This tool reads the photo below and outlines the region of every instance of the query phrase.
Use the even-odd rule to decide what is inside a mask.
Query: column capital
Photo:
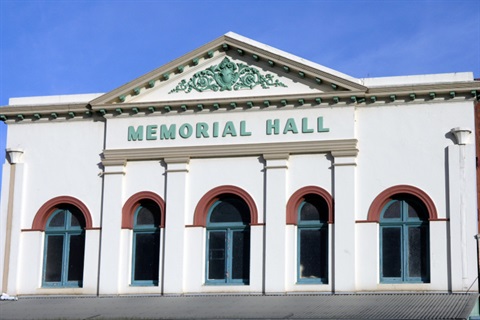
[[[166,173],[181,172],[188,172],[189,170],[189,164],[190,158],[188,157],[173,157],[171,158],[164,158],[164,162],[167,164],[167,168],[165,171]]]
[[[358,150],[356,149],[350,149],[352,150],[331,151],[331,155],[333,156],[334,160],[333,166],[356,166],[356,158],[358,154]]]
[[[15,164],[20,163],[22,162],[22,158],[23,154],[24,153],[22,149],[16,149],[8,148],[6,149],[7,159],[11,165]]]
[[[125,162],[122,163],[105,165],[104,168],[103,175],[121,174],[124,175],[125,173]]]
[[[267,154],[263,154],[263,157],[266,161],[265,165],[265,169],[288,169],[288,164],[289,154],[287,153],[271,153]]]
[[[470,129],[466,128],[458,127],[454,127],[456,128],[452,128],[450,131],[455,137],[457,143],[456,144],[460,145],[464,145],[469,143],[469,138],[472,132]]]

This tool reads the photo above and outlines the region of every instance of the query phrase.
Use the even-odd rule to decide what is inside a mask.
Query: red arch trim
[[[165,202],[160,196],[155,193],[148,191],[143,191],[135,194],[130,197],[125,203],[122,209],[122,229],[133,229],[133,217],[136,210],[140,204],[141,200],[151,200],[155,202],[159,206],[160,210],[160,228],[163,228],[165,224]]]
[[[85,221],[86,225],[85,229],[93,229],[92,224],[92,220],[91,215],[89,210],[85,204],[79,200],[73,197],[69,196],[60,196],[52,199],[43,204],[39,209],[36,214],[33,221],[31,231],[45,231],[47,221],[50,216],[60,205],[64,205],[66,204],[74,206],[83,214]]]
[[[286,223],[296,225],[298,221],[298,209],[303,200],[306,195],[311,194],[315,194],[320,196],[327,202],[328,210],[328,223],[333,223],[334,219],[333,212],[333,199],[329,192],[322,188],[317,186],[306,186],[296,191],[290,198],[287,203],[286,211]]]
[[[407,185],[398,185],[389,188],[380,193],[374,200],[371,205],[369,209],[368,216],[368,222],[379,222],[381,213],[384,207],[391,199],[391,197],[397,194],[408,194],[412,195],[416,197],[424,203],[427,209],[429,217],[429,221],[443,220],[445,219],[438,219],[437,211],[434,203],[430,197],[422,190],[416,187]]]
[[[228,195],[228,194],[237,196],[244,200],[248,207],[250,212],[250,224],[254,225],[258,224],[258,213],[257,208],[253,199],[247,192],[242,189],[238,187],[229,185],[220,186],[210,190],[201,198],[196,207],[194,215],[194,226],[199,226],[206,227],[207,223],[208,213],[211,206],[218,200],[221,195]]]

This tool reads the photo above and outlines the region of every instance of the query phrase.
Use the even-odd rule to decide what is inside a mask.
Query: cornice
[[[161,114],[173,112],[181,113],[186,112],[210,112],[253,109],[279,108],[318,107],[339,107],[344,106],[367,107],[374,106],[407,104],[474,101],[480,98],[480,82],[476,81],[470,82],[457,82],[437,84],[392,86],[377,87],[371,88],[366,92],[360,91],[345,91],[305,94],[293,94],[273,96],[255,96],[236,98],[232,98],[176,100],[172,100],[153,102],[93,105],[79,104],[64,104],[16,106],[6,106],[0,108],[0,120],[9,124],[22,122],[24,120],[39,121],[86,119],[93,118],[97,120],[111,116],[131,116],[142,113],[147,114],[157,113]]]
[[[245,144],[218,145],[200,146],[178,147],[139,148],[117,149],[104,149],[102,163],[104,166],[115,165],[129,161],[136,161],[174,159],[209,158],[252,156],[259,156],[271,154],[280,154],[284,157],[294,154],[310,154],[315,153],[338,152],[352,156],[358,155],[357,144],[357,139],[341,139],[337,140],[309,141],[267,143]]]
[[[37,105],[13,106],[0,107],[0,120],[9,123],[19,122],[25,119],[29,118],[34,121],[41,120],[70,119],[91,118],[93,114],[86,103],[80,103],[76,104],[63,104]]]

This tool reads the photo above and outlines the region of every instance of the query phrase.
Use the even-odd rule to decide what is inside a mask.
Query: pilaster
[[[23,189],[24,166],[23,161],[23,150],[17,149],[6,149],[7,159],[10,165],[9,171],[8,184],[7,212],[5,222],[5,244],[3,254],[2,292],[8,293],[14,295],[17,293],[18,283],[18,276],[20,267],[19,262],[19,256],[13,249],[20,248],[21,216],[22,208],[21,208]]]
[[[468,290],[475,278],[477,270],[475,261],[476,245],[474,237],[477,233],[475,214],[476,205],[474,197],[475,183],[475,178],[473,173],[475,168],[475,149],[473,144],[469,143],[468,137],[472,131],[458,128],[454,128],[452,131],[456,138],[456,144],[447,147],[448,159],[448,209],[450,221],[450,252],[451,286],[453,291],[464,291]]]
[[[265,227],[265,286],[264,291],[267,293],[276,293],[285,292],[286,285],[286,222],[287,184],[288,162],[289,154],[264,154],[265,164]]]
[[[121,239],[121,226],[123,190],[123,183],[125,171],[125,164],[118,164],[105,166],[103,177],[104,181],[101,220],[101,228],[99,282],[99,294],[118,294],[120,273]]]
[[[355,225],[356,217],[355,213],[356,205],[356,152],[332,152],[334,169],[333,188],[333,195],[335,202],[334,231],[333,244],[333,290],[336,292],[353,292],[356,288],[356,236]]]
[[[188,194],[187,195],[188,181],[189,157],[183,158],[165,158],[164,160],[167,165],[166,174],[166,193],[165,198],[166,204],[165,233],[164,262],[163,293],[182,293],[184,290],[185,260],[185,232],[186,218]]]

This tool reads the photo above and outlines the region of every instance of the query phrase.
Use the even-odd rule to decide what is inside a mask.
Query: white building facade
[[[7,158],[4,164],[0,219],[0,279],[3,292],[13,295],[76,295],[225,293],[362,292],[478,292],[477,234],[478,230],[474,106],[480,90],[480,83],[469,73],[357,79],[243,37],[231,32],[107,94],[21,98],[15,98],[0,110],[0,117],[8,125]]]

